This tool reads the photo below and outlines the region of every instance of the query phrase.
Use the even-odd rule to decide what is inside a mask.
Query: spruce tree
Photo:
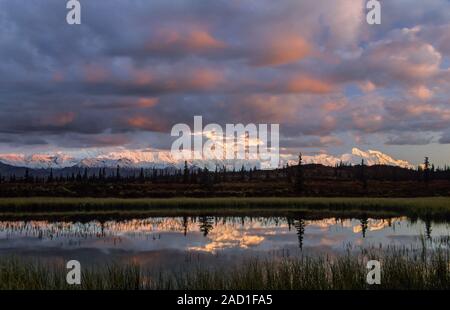
[[[183,180],[183,181],[186,185],[189,181],[189,170],[188,165],[186,160],[184,163]]]
[[[48,184],[49,183],[53,182],[53,170],[51,167],[50,172],[47,182],[48,180]]]
[[[294,222],[294,227],[296,228],[298,240],[298,244],[301,251],[303,247],[303,243],[305,228],[305,222],[303,219],[299,219],[295,221]]]
[[[425,183],[427,183],[428,184],[430,176],[430,166],[429,157],[425,157],[424,164],[424,179]]]
[[[26,168],[25,172],[25,176],[24,179],[25,177],[25,182],[29,182],[29,170],[30,169]]]
[[[297,169],[296,174],[295,188],[296,192],[300,193],[304,191],[304,177],[302,157],[302,153],[299,154]]]
[[[119,180],[121,179],[120,171],[120,167],[121,166],[117,165],[116,172],[116,179]]]
[[[140,171],[140,173],[139,178],[142,183],[145,179],[144,170],[144,169],[145,168],[141,168]]]
[[[362,159],[361,163],[360,178],[361,183],[362,182],[364,190],[365,189],[367,189],[367,179],[365,169],[365,164],[364,159]]]

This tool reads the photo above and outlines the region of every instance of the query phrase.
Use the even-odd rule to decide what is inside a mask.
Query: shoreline
[[[326,216],[335,217],[382,217],[405,216],[430,220],[450,220],[450,197],[406,198],[331,198],[307,197],[289,198],[279,197],[243,198],[239,197],[215,198],[104,198],[65,198],[43,197],[32,197],[30,198],[0,198],[0,219],[55,218],[90,218],[94,217],[107,218],[141,216],[192,216],[199,215],[222,216],[296,216],[300,215],[310,217]]]

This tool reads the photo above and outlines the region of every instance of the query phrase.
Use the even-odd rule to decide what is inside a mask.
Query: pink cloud
[[[149,42],[145,46],[147,51],[173,51],[186,52],[199,53],[207,51],[226,48],[226,44],[222,41],[216,38],[210,33],[206,29],[202,29],[199,27],[189,25],[185,25],[185,29],[166,28],[157,30],[156,32],[156,36]]]
[[[251,65],[262,66],[273,66],[291,63],[301,60],[311,53],[312,48],[305,40],[297,35],[275,33],[273,34],[269,34],[270,37],[264,39],[255,56],[251,61]]]
[[[54,113],[43,117],[39,119],[39,123],[42,125],[48,125],[60,127],[66,126],[74,121],[76,117],[76,113],[74,112],[60,112],[58,113]]]
[[[327,112],[339,111],[340,110],[344,109],[347,105],[347,103],[343,101],[334,101],[332,102],[328,102],[322,105],[322,109]]]
[[[333,88],[331,84],[319,80],[304,76],[299,76],[293,78],[288,81],[286,85],[286,89],[288,92],[301,93],[316,93],[321,94],[330,92]]]
[[[154,77],[153,76],[150,72],[143,70],[135,69],[132,74],[133,76],[133,80],[134,84],[141,86],[147,85],[152,83],[154,81]]]
[[[433,96],[433,91],[423,85],[419,85],[421,86],[417,86],[410,89],[410,94],[419,99],[424,100],[428,100],[432,98]]]
[[[192,71],[187,73],[186,80],[185,82],[192,88],[197,89],[209,89],[213,88],[217,86],[224,81],[224,78],[222,72],[214,69],[202,68],[204,69],[196,69]]]
[[[141,108],[149,108],[154,106],[158,104],[159,100],[158,98],[139,98],[137,102],[137,106]]]
[[[90,83],[98,83],[106,81],[110,75],[110,73],[106,67],[96,64],[87,64],[83,66],[83,70],[84,76],[86,81]]]
[[[430,78],[438,73],[442,57],[440,53],[431,45],[426,43],[416,41],[408,42],[397,42],[387,41],[379,44],[369,53],[367,61],[371,64],[372,67],[381,69],[384,74],[388,74],[397,79],[405,81]]]

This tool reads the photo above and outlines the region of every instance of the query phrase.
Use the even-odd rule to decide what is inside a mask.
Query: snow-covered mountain
[[[170,151],[152,150],[129,150],[121,149],[113,152],[93,154],[84,153],[70,154],[65,154],[60,152],[53,154],[34,154],[30,155],[18,154],[0,154],[0,162],[13,166],[40,169],[50,168],[85,167],[89,168],[108,167],[113,168],[118,165],[125,168],[164,168],[173,167],[180,168],[184,166],[184,161],[174,159]],[[304,155],[303,159],[305,163],[313,163],[322,164],[328,166],[333,166],[342,162],[348,164],[360,164],[363,158],[367,165],[374,165],[378,164],[396,166],[408,168],[414,167],[410,163],[404,160],[398,160],[379,151],[370,150],[366,151],[359,150],[358,148],[353,148],[351,153],[339,156],[335,156],[326,154],[320,154],[312,156]],[[239,169],[243,166],[247,169],[255,167],[260,168],[263,164],[256,160],[193,160],[188,161],[189,167],[196,167],[201,168],[206,167],[210,170],[224,166],[230,170],[235,169]],[[297,163],[297,155],[286,155],[280,157],[280,165]]]
[[[318,164],[322,164],[326,166],[334,166],[340,163],[355,165],[361,164],[362,159],[366,165],[383,165],[396,166],[406,168],[413,168],[414,166],[407,161],[395,159],[392,157],[379,151],[373,150],[363,151],[357,148],[353,148],[351,153],[342,154],[341,156],[335,156],[327,154],[320,154],[311,156],[305,155],[303,157],[303,161],[307,164],[315,163]],[[297,158],[288,160],[288,164],[297,164],[298,160]]]
[[[18,154],[0,154],[0,162],[8,165],[20,167],[25,167],[37,169],[56,168],[63,168],[75,166],[80,161],[75,158],[71,156],[65,154],[59,153],[54,154],[34,154],[30,155]]]

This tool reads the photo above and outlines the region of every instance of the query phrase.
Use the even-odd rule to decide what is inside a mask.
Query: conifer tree
[[[121,179],[120,171],[120,167],[121,166],[117,165],[116,172],[116,179],[119,180]]]
[[[143,182],[145,178],[144,172],[144,168],[142,168],[141,167],[140,172],[139,178],[141,182]]]
[[[305,222],[303,219],[299,219],[295,221],[294,222],[294,227],[296,228],[298,240],[298,244],[301,251],[303,247],[303,243],[305,228]]]
[[[297,169],[296,173],[295,190],[299,193],[303,192],[304,188],[304,175],[303,170],[302,153],[300,153],[299,156]]]
[[[367,189],[367,179],[365,169],[365,164],[364,159],[362,159],[361,163],[360,178],[361,183],[362,182],[364,190],[365,189]]]
[[[425,183],[427,183],[428,185],[430,174],[430,166],[429,157],[425,157],[424,164],[424,179]]]
[[[188,165],[186,160],[184,163],[183,180],[183,181],[185,184],[189,182],[189,170]]]
[[[51,167],[50,172],[47,182],[48,180],[48,184],[49,183],[53,182],[53,167],[52,169]]]
[[[26,168],[25,173],[25,177],[24,177],[26,182],[29,182],[29,170],[30,169]]]

